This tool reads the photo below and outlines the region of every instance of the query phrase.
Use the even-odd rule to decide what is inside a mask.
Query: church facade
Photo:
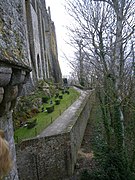
[[[27,43],[27,47],[29,59],[29,63],[32,68],[32,78],[34,81],[44,79],[51,79],[53,82],[58,83],[60,82],[62,78],[58,60],[57,43],[56,38],[55,27],[54,23],[51,19],[51,15],[50,8],[47,9],[46,6],[45,0],[25,0],[24,6],[23,7],[26,35]]]

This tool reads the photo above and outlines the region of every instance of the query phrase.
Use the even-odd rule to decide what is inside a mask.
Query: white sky
[[[67,45],[65,41],[68,41],[68,37],[66,35],[66,31],[67,33],[65,26],[69,25],[70,21],[69,19],[70,19],[65,10],[64,5],[64,0],[46,0],[46,7],[50,6],[51,12],[51,17],[54,22],[56,30],[56,34],[57,40],[58,51],[59,61],[62,73],[63,76],[68,75],[69,75],[72,70],[71,69],[69,66],[67,61],[65,57],[64,59],[63,51],[65,53],[68,58],[70,58],[71,54],[73,54],[71,49],[69,45]]]

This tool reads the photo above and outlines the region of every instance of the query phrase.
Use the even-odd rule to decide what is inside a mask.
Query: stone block
[[[12,69],[8,67],[1,66],[0,69],[0,87],[4,87],[5,86],[10,82],[12,71]]]
[[[29,81],[30,77],[30,73],[28,72],[26,72],[25,78],[23,84],[25,84]]]
[[[8,85],[7,87],[6,85],[5,91],[4,102],[8,102],[12,101],[17,98],[18,94],[18,86],[12,86]]]
[[[0,88],[0,103],[1,103],[3,99],[4,90],[1,86]]]
[[[11,110],[15,107],[17,99],[14,99],[11,103],[11,105],[10,110]]]
[[[21,93],[23,89],[23,84],[19,84],[21,85],[18,85],[18,96],[21,96]]]
[[[22,70],[17,69],[13,69],[13,71],[11,81],[11,85],[13,85],[14,86],[19,84],[24,83],[25,78],[26,74],[26,72]]]
[[[1,117],[7,113],[8,113],[11,107],[11,102],[5,103],[7,102],[2,102],[0,105],[0,117]]]

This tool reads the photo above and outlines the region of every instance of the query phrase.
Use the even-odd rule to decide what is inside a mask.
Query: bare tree
[[[68,6],[67,9],[69,13],[74,19],[75,25],[70,29],[74,37],[78,36],[78,38],[82,39],[85,44],[85,48],[83,48],[83,51],[87,57],[87,62],[91,64],[94,70],[96,78],[96,88],[100,103],[103,117],[103,122],[105,130],[105,136],[109,152],[113,149],[119,154],[121,158],[121,162],[127,162],[127,157],[126,152],[127,148],[127,144],[125,132],[126,124],[127,125],[125,121],[126,117],[124,112],[125,108],[129,105],[129,101],[135,108],[135,98],[132,104],[129,95],[133,98],[134,92],[133,90],[135,86],[134,81],[134,43],[135,15],[134,8],[135,10],[135,4],[134,0],[75,0],[73,1],[67,1]],[[132,168],[134,163],[135,159],[135,153],[132,158]]]

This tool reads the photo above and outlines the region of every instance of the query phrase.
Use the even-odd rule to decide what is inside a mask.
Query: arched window
[[[37,61],[38,71],[38,75],[40,79],[41,76],[41,67],[39,54],[37,54]]]

